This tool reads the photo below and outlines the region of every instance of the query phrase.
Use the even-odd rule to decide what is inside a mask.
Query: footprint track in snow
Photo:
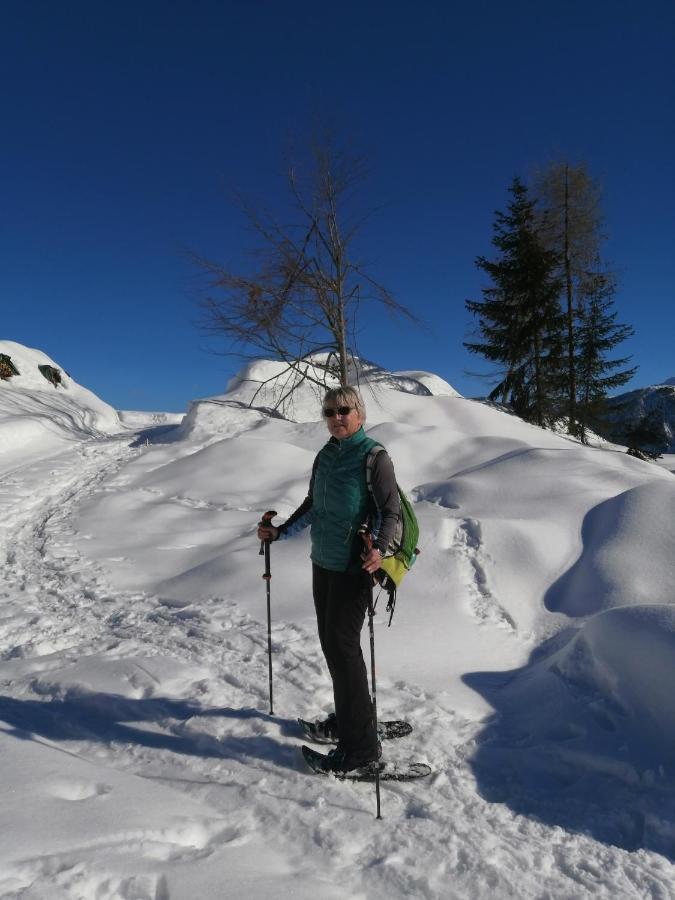
[[[474,616],[482,622],[495,624],[502,627],[506,627],[515,632],[517,628],[515,621],[494,595],[489,585],[488,580],[481,525],[477,519],[467,518],[459,520],[455,535],[452,549],[462,557],[468,565],[470,574],[469,585],[469,602]]]

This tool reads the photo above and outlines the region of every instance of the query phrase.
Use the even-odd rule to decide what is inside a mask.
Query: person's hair
[[[366,408],[362,397],[357,388],[348,385],[328,390],[324,397],[322,408],[325,408],[329,404],[333,403],[338,407],[343,405],[355,408],[359,414],[364,424],[366,420]]]

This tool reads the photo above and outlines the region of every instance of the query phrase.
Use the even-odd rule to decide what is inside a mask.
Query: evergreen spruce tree
[[[623,368],[630,361],[631,357],[611,359],[607,356],[614,348],[634,333],[632,327],[616,323],[617,312],[612,310],[615,291],[615,280],[611,274],[596,272],[587,275],[581,289],[584,301],[577,309],[576,349],[575,360],[577,395],[576,402],[577,432],[583,443],[587,443],[587,428],[591,427],[601,432],[606,431],[605,418],[606,399],[609,392],[627,383],[635,374],[637,367]]]
[[[499,252],[498,259],[491,261],[482,256],[477,258],[476,266],[488,274],[492,284],[482,290],[483,301],[466,301],[466,308],[477,317],[481,341],[465,342],[467,349],[497,364],[500,381],[490,394],[490,398],[509,402],[517,415],[543,427],[558,416],[562,347],[561,343],[562,321],[558,300],[562,284],[556,274],[559,264],[557,254],[543,246],[537,231],[534,202],[529,199],[527,187],[516,177],[509,190],[512,198],[506,212],[496,212],[492,242]]]

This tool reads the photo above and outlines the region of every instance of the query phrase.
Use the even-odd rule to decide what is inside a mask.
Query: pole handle
[[[363,540],[368,554],[373,548],[373,537],[371,532],[364,525],[358,530]],[[371,598],[372,596],[372,589],[377,580],[376,574],[374,573],[369,576],[370,578]]]
[[[263,514],[259,523],[258,524],[263,526],[270,525],[273,518],[278,514],[277,511],[269,510]],[[264,555],[265,551],[265,546],[266,542],[269,546],[269,541],[261,541],[260,546],[259,555]]]

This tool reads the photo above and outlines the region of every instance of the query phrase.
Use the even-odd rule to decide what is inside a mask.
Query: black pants
[[[332,572],[313,564],[313,592],[320,642],[332,679],[340,745],[351,759],[368,761],[377,757],[377,744],[366,667],[361,649],[360,636],[368,606],[369,590],[369,576],[364,571],[350,572]]]

